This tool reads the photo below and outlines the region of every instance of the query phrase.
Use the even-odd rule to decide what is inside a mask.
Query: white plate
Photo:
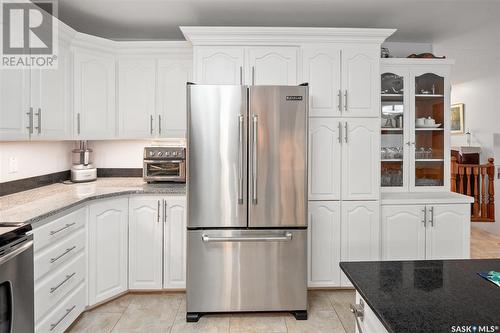
[[[443,124],[439,123],[437,124],[431,124],[417,125],[416,128],[437,128],[441,126]]]

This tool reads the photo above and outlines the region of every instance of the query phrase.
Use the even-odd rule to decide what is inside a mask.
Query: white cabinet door
[[[89,306],[106,300],[127,290],[128,286],[127,279],[128,227],[128,198],[115,199],[105,200],[91,204],[89,207],[89,214],[88,237],[89,243],[88,248],[89,260],[88,264],[89,288]]]
[[[311,201],[309,204],[308,239],[308,287],[334,287],[340,285],[340,269],[339,265],[340,259],[340,234],[341,230],[340,221],[340,203],[331,201]]]
[[[155,107],[156,75],[156,60],[152,59],[120,59],[118,67],[118,135],[122,138],[132,139],[135,138],[146,138],[154,136],[158,130]]]
[[[106,54],[92,53],[79,50],[75,50],[74,57],[74,106],[75,118],[74,122],[75,136],[78,139],[101,139],[114,138],[116,133],[115,86],[115,62],[114,57]]]
[[[129,289],[162,289],[162,283],[163,221],[163,197],[141,196],[132,196],[129,201],[129,285]]]
[[[58,55],[58,68],[49,70],[47,69],[38,69],[32,70],[31,85],[31,105],[33,108],[34,131],[30,138],[37,140],[67,140],[72,139],[72,123],[71,100],[72,91],[71,76],[71,55],[68,49],[60,47]]]
[[[253,47],[247,49],[247,53],[248,65],[246,69],[246,83],[254,85],[297,85],[297,70],[298,48],[294,47]]]
[[[186,118],[187,109],[186,104],[186,83],[192,80],[192,59],[183,59],[171,60],[163,59],[158,61],[158,65],[157,114],[159,126],[158,131],[158,135],[162,137],[185,137],[187,125]]]
[[[426,259],[440,260],[447,259],[470,259],[470,205],[466,204],[449,204],[447,205],[437,205],[427,206],[427,222],[426,245]]]
[[[30,71],[25,69],[4,69],[0,71],[0,141],[17,140],[29,140],[30,134],[28,129],[29,125],[29,118],[27,114],[30,110]]]
[[[341,110],[342,96],[340,84],[341,84],[341,52],[339,48],[311,47],[307,47],[303,49],[302,58],[302,66],[303,76],[302,81],[309,83],[309,115],[312,117],[336,117],[341,115]]]
[[[343,99],[343,115],[350,117],[378,117],[380,112],[379,108],[380,100],[380,51],[378,47],[356,46],[351,47],[346,47],[342,49],[342,77]]]
[[[424,214],[425,208],[423,205],[388,205],[382,207],[382,212],[381,217],[382,223],[381,228],[382,260],[421,260],[425,259],[425,252],[426,235],[425,218]]]
[[[330,118],[311,118],[309,121],[309,165],[308,169],[309,175],[309,200],[339,200],[341,187],[341,139],[339,129],[342,124],[338,119]]]
[[[342,153],[342,200],[378,200],[380,193],[380,120],[373,118],[344,118],[342,132],[343,136]]]
[[[363,261],[380,260],[380,203],[377,201],[342,201],[341,229],[341,261]],[[352,285],[343,273],[341,275],[341,282],[342,286],[348,286]]]
[[[165,203],[166,207],[165,211],[164,256],[164,288],[173,289],[186,288],[186,197],[169,197],[165,198]]]
[[[243,83],[244,51],[243,47],[214,47],[200,46],[194,48],[195,74],[195,82],[199,84],[217,84],[236,85]]]

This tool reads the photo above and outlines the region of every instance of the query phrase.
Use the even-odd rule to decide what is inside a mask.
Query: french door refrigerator
[[[299,319],[307,319],[307,148],[308,86],[245,86],[188,84],[188,136],[187,190],[188,206],[187,237],[187,321],[197,321],[202,314],[215,312],[290,311]]]

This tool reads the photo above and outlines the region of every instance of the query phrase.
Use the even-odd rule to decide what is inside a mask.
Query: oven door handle
[[[253,236],[231,237],[217,236],[213,237],[206,234],[202,234],[202,241],[205,242],[267,242],[284,241],[288,241],[292,240],[292,233],[288,232],[281,236],[272,235],[266,236]]]
[[[14,257],[29,249],[29,248],[33,246],[33,242],[34,241],[30,240],[29,241],[20,246],[11,252],[1,257],[0,258],[0,265],[1,265],[5,263]]]

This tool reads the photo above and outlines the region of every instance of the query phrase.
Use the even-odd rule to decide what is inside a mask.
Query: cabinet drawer
[[[52,307],[58,303],[85,278],[85,270],[86,266],[85,259],[85,255],[82,253],[66,265],[46,277],[47,278],[35,285],[35,320],[41,319],[40,317],[48,312]]]
[[[85,247],[85,230],[82,228],[68,237],[47,248],[42,251],[36,251],[34,259],[34,279],[37,280],[46,274],[64,265],[81,252]]]
[[[40,333],[56,333],[63,332],[68,328],[84,309],[85,305],[85,283],[79,283],[81,284],[56,306],[52,312],[51,312],[41,320],[37,321],[35,332]]]
[[[79,228],[84,226],[87,216],[87,209],[85,207],[61,217],[34,230],[34,250],[35,252],[53,243],[58,240],[63,238],[72,233]]]

